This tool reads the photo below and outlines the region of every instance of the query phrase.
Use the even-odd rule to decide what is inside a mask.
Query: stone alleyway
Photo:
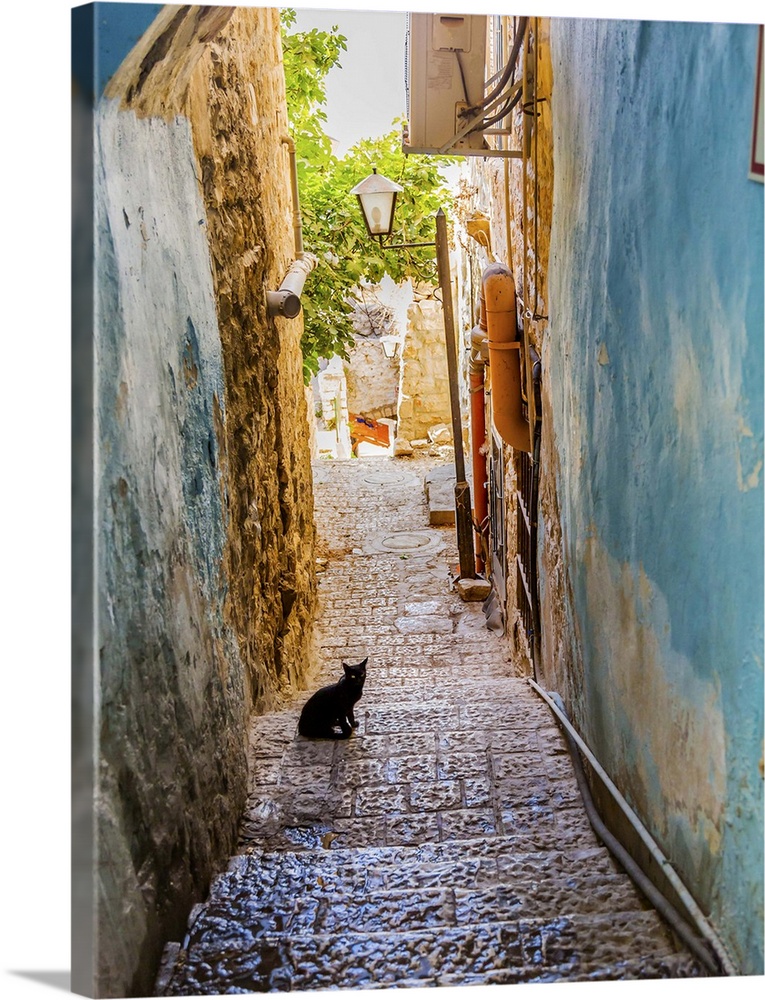
[[[250,793],[238,854],[213,884],[208,901],[191,912],[186,940],[168,946],[156,991],[165,996],[362,987],[429,986],[695,976],[701,971],[596,840],[584,813],[566,746],[549,710],[507,660],[503,640],[487,629],[480,604],[464,604],[450,588],[448,568],[458,562],[454,528],[429,528],[422,480],[429,467],[423,460],[320,462],[315,469],[317,520],[322,541],[317,671],[311,688],[339,679],[341,662],[369,656],[364,694],[355,711],[360,724],[349,741],[309,741],[297,735],[297,720],[307,692],[286,709],[257,718],[252,725]]]

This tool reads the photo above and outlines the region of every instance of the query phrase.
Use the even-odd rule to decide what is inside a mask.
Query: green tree
[[[333,154],[330,140],[325,131],[326,76],[339,61],[348,41],[336,27],[329,31],[288,32],[295,22],[294,10],[282,10],[282,36],[290,127],[295,142],[305,248],[317,256],[319,264],[308,280],[303,298],[304,330],[302,345],[306,381],[318,370],[319,359],[337,354],[346,359],[353,340],[352,313],[362,281],[379,282],[386,273],[397,283],[408,278],[433,284],[436,280],[435,250],[431,247],[387,250],[369,237],[351,189],[374,169],[405,188],[397,198],[395,243],[429,242],[435,239],[435,212],[450,197],[441,169],[457,158],[404,155],[401,146],[402,120],[395,120],[386,136],[361,140],[341,159]]]

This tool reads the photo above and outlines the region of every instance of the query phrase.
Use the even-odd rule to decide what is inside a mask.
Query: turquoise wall
[[[550,323],[545,376],[551,407],[562,543],[570,577],[568,612],[572,644],[572,675],[582,677],[574,703],[587,739],[702,904],[743,973],[762,973],[763,497],[763,184],[748,179],[758,28],[750,26],[562,20],[552,22],[554,157],[554,215],[550,265]]]
[[[72,74],[80,89],[91,101],[101,97],[105,87],[125,58],[154,20],[162,8],[163,4],[97,2],[74,8],[72,14]]]

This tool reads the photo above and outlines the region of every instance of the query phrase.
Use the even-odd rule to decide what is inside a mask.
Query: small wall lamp
[[[379,338],[386,359],[391,360],[396,357],[399,346],[399,342],[398,338],[390,334],[386,334]]]
[[[403,192],[403,188],[399,185],[380,174],[373,167],[373,173],[358,184],[352,189],[351,194],[357,196],[367,230],[372,237],[377,237],[382,244],[383,237],[391,235],[397,194]]]

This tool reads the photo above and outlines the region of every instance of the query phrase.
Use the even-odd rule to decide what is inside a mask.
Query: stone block
[[[433,813],[426,814],[386,817],[386,843],[390,845],[419,845],[439,840],[437,815]]]
[[[463,809],[445,811],[440,814],[441,820],[441,841],[458,840],[464,840],[495,836],[498,831],[493,812],[483,809]]]
[[[396,618],[395,625],[398,631],[406,635],[417,635],[438,633],[451,634],[454,627],[451,618],[437,615],[413,615]]]
[[[455,524],[456,520],[455,509],[455,496],[456,474],[453,464],[434,468],[425,476],[425,491],[428,504],[429,518],[429,523],[433,525],[446,525]]]
[[[380,786],[367,786],[356,790],[355,815],[360,816],[401,814],[409,811],[409,799],[407,787],[388,783]]]
[[[434,755],[408,756],[390,758],[387,765],[387,772],[388,780],[394,782],[434,781],[436,777],[436,759]]]
[[[457,592],[464,601],[469,602],[484,602],[491,592],[491,583],[483,578],[477,577],[475,578],[462,578],[457,581],[456,586]]]
[[[458,779],[486,775],[488,771],[488,762],[486,753],[459,753],[446,756],[439,756],[437,767],[437,775],[440,780]]]
[[[428,429],[428,438],[433,444],[442,445],[446,445],[452,443],[452,433],[449,427],[444,423],[439,423],[432,426]]]

